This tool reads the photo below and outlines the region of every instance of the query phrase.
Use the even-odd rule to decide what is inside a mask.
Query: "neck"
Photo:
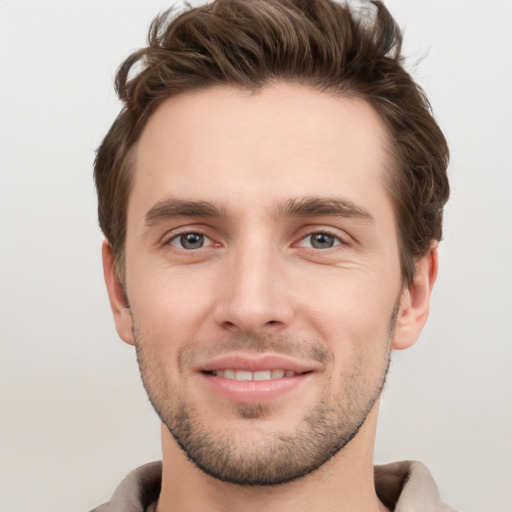
[[[204,473],[188,460],[166,427],[162,426],[163,465],[162,488],[156,512],[197,512],[207,510],[211,512],[237,512],[241,510],[245,512],[308,512],[312,510],[326,512],[334,511],[339,512],[380,512],[386,510],[377,498],[374,487],[373,464],[373,447],[375,436],[377,409],[377,403],[358,433],[350,443],[320,468],[312,473],[289,483],[273,486],[243,486],[222,482]]]

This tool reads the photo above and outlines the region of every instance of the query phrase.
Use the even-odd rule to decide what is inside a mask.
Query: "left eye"
[[[179,248],[187,250],[196,250],[211,244],[211,240],[206,236],[200,233],[191,232],[182,234],[176,236],[170,240],[170,244]]]
[[[302,240],[300,245],[310,247],[317,249],[328,249],[340,244],[341,242],[337,237],[331,234],[323,232],[317,232],[309,235]]]

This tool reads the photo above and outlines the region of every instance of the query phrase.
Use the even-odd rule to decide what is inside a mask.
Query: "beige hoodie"
[[[404,461],[374,467],[376,493],[387,507],[395,512],[454,512],[456,511],[441,502],[438,489],[428,469],[421,462],[413,461]],[[160,462],[153,462],[140,467],[128,474],[115,491],[110,501],[96,508],[92,512],[152,512],[160,491],[162,466]]]

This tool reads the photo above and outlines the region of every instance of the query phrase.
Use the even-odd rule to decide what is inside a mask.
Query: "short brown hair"
[[[404,69],[401,53],[402,35],[393,18],[381,2],[373,1],[365,8],[357,10],[330,0],[217,0],[209,4],[188,10],[173,19],[169,10],[155,18],[149,31],[148,46],[134,53],[120,66],[116,78],[116,90],[125,105],[98,149],[95,166],[99,221],[102,231],[111,245],[120,277],[124,275],[124,245],[126,233],[126,213],[132,178],[132,155],[138,139],[149,117],[164,100],[186,91],[220,85],[231,85],[255,91],[269,83],[281,80],[307,85],[317,90],[365,100],[375,108],[388,126],[393,149],[394,167],[388,178],[388,187],[394,202],[397,221],[402,275],[405,283],[410,283],[414,275],[415,259],[427,253],[433,241],[441,240],[443,208],[449,196],[449,186],[447,177],[448,149],[446,141],[432,114],[428,100],[422,90]],[[141,69],[131,78],[135,66]]]

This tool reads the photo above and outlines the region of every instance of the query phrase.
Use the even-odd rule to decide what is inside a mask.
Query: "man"
[[[402,67],[400,32],[384,6],[378,2],[357,11],[327,0],[220,0],[170,19],[168,14],[158,17],[151,27],[148,46],[128,58],[118,71],[117,88],[125,106],[99,148],[95,167],[100,223],[106,238],[103,248],[104,273],[117,331],[124,341],[135,346],[144,385],[162,423],[163,463],[152,463],[131,473],[100,511],[228,511],[232,510],[447,511],[427,470],[419,463],[404,462],[373,468],[373,453],[379,398],[388,369],[391,350],[407,348],[416,342],[427,318],[431,291],[437,274],[437,244],[441,237],[442,209],[448,197],[446,141],[431,114],[426,98]]]

